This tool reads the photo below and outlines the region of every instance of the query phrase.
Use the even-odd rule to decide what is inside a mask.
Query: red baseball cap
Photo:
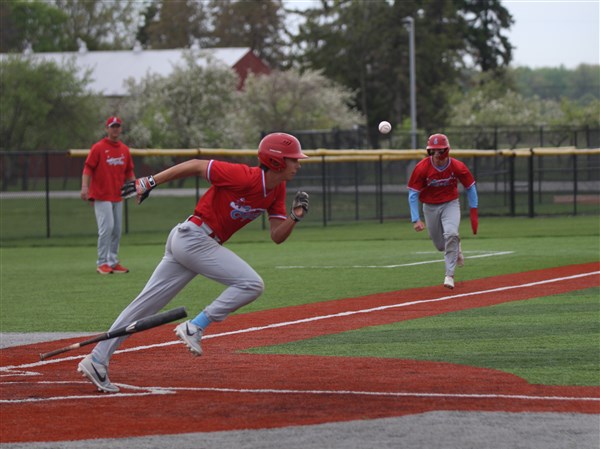
[[[112,116],[108,118],[106,122],[106,127],[111,127],[111,126],[116,124],[121,125],[122,123],[120,118],[116,116]]]

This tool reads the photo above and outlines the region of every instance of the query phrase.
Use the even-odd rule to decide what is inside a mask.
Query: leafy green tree
[[[453,105],[450,125],[455,126],[474,126],[489,127],[500,126],[509,127],[532,126],[569,126],[576,127],[589,126],[595,128],[600,127],[600,100],[591,98],[586,102],[576,101],[565,98],[559,100],[523,95],[519,92],[507,87],[497,80],[488,80],[464,93],[456,93],[453,98]]]
[[[193,44],[196,39],[199,44],[206,46],[211,43],[208,20],[208,14],[204,2],[195,0],[183,0],[179,1],[165,0],[157,0],[150,3],[144,11],[145,22],[142,27],[138,30],[137,37],[144,46],[155,49],[185,48]]]
[[[88,50],[131,48],[134,36],[129,32],[137,17],[136,0],[123,0],[112,2],[107,2],[100,0],[10,0],[0,2],[0,10],[2,22],[0,46],[3,52],[14,51],[22,51],[28,42],[34,52],[62,51],[75,51],[79,48],[78,39],[86,43]]]
[[[512,46],[503,31],[509,28],[514,22],[508,10],[502,6],[500,0],[463,0],[459,6],[459,13],[462,17],[464,22],[464,38],[467,45],[465,50],[473,59],[476,66],[480,67],[483,72],[495,71],[508,66],[512,59]]]
[[[60,150],[69,148],[86,147],[97,137],[99,126],[99,117],[98,110],[102,108],[97,97],[88,92],[89,74],[80,76],[72,63],[60,67],[50,62],[34,63],[29,59],[16,54],[0,61],[0,145],[3,151]]]
[[[65,30],[71,42],[70,50],[77,49],[77,40],[80,39],[85,42],[89,51],[98,50],[132,48],[134,37],[130,31],[136,24],[137,13],[136,6],[136,0],[123,0],[106,2],[102,0],[49,0],[61,11],[67,14],[68,19],[65,25]]]
[[[141,21],[136,33],[136,40],[145,48],[149,47],[151,36],[149,32],[149,28],[152,23],[158,20],[158,16],[160,8],[159,0],[148,0],[145,4],[141,11]]]
[[[580,64],[575,70],[570,73],[568,84],[567,96],[572,99],[580,99],[585,102],[587,98],[595,98],[596,100],[600,100],[600,65]]]
[[[190,51],[183,65],[175,67],[174,72],[169,76],[148,75],[138,83],[130,81],[128,86],[129,95],[123,107],[122,114],[131,123],[128,135],[132,146],[140,148],[179,148],[218,147],[223,146],[223,137],[229,132],[228,123],[223,118],[235,110],[236,87],[238,79],[232,70],[209,59],[206,65],[198,63],[194,53]]]
[[[352,100],[352,92],[330,81],[321,74],[310,71],[301,75],[297,70],[276,71],[269,75],[252,75],[247,78],[244,91],[237,91],[237,77],[231,69],[209,60],[207,64],[200,64],[191,51],[185,64],[176,68],[173,74],[167,77],[148,74],[139,84],[130,80],[128,98],[121,113],[130,124],[128,134],[130,145],[140,148],[255,148],[262,132],[321,128],[349,128],[363,120],[359,114],[348,105]]]
[[[247,138],[259,135],[259,132],[286,131],[313,129],[330,129],[334,128],[349,129],[362,123],[365,119],[351,106],[354,93],[348,89],[333,82],[318,72],[308,70],[302,74],[296,69],[284,71],[275,71],[268,75],[249,76],[239,99],[239,111],[238,118],[231,118],[240,128],[245,129]]]
[[[600,129],[600,99],[591,97],[589,97],[577,102],[565,98],[560,102],[561,110],[563,113],[563,119],[561,123],[567,124],[578,127],[588,127],[596,129]]]
[[[391,6],[386,2],[339,1],[331,2],[323,0],[320,7],[307,10],[304,14],[306,22],[301,25],[294,42],[301,51],[298,55],[298,61],[302,70],[312,69],[322,71],[323,75],[354,92],[353,104],[357,105],[365,118],[365,125],[370,129],[372,138],[376,138],[376,123],[384,118],[396,122],[400,121],[399,111],[395,111],[395,106],[409,95],[402,95],[409,90],[402,87],[408,76],[408,69],[405,76],[400,71],[401,61],[408,61],[407,46],[401,43],[402,38],[408,42],[405,30],[398,35],[396,29],[400,27],[400,21],[394,22]]]
[[[409,115],[409,65],[408,32],[402,25],[407,16],[413,17],[415,28],[417,95],[417,113],[419,125],[432,130],[443,126],[447,121],[450,110],[449,95],[461,74],[460,70],[465,64],[465,57],[469,55],[474,65],[490,71],[500,70],[511,61],[511,47],[501,32],[511,24],[510,14],[495,0],[478,1],[472,0],[412,0],[408,1],[322,0],[319,5],[302,13],[305,19],[293,41],[299,67],[320,70],[328,77],[356,92],[355,102],[366,117],[372,144],[376,146],[377,133],[376,124],[384,118],[397,124],[403,123]]]
[[[212,33],[216,47],[250,47],[260,57],[272,67],[280,67],[284,58],[283,50],[284,44],[285,14],[281,0],[231,0],[226,2],[219,0],[211,0],[210,5],[214,31]]]
[[[493,96],[484,88],[474,89],[453,105],[450,122],[450,126],[505,126],[510,127],[526,125],[554,124],[561,121],[563,115],[559,103],[552,100],[542,100],[538,98],[526,98],[511,89],[501,96]]]
[[[565,98],[578,101],[590,97],[600,99],[600,65],[592,65],[582,64],[573,70],[562,67],[552,67],[534,69],[526,67],[518,67],[509,71],[509,75],[514,81],[516,89],[526,97],[537,96],[541,98],[558,100]]]
[[[47,3],[36,1],[12,0],[0,3],[1,30],[0,47],[0,52],[20,52],[29,46],[34,52],[62,51],[71,48],[76,43],[71,41],[64,29],[68,20],[68,15],[63,11]]]

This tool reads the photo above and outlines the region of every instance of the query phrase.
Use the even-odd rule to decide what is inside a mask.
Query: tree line
[[[77,77],[69,67],[53,67],[16,59],[4,60],[0,66],[2,78],[0,130],[3,149],[87,146],[97,134],[98,114],[117,112],[130,116],[129,140],[136,146],[172,147],[199,146],[254,146],[259,132],[267,130],[327,129],[363,126],[370,131],[371,145],[377,146],[376,124],[384,118],[402,130],[410,128],[408,31],[403,21],[409,16],[414,20],[417,91],[417,124],[428,133],[450,126],[470,125],[550,124],[600,126],[600,66],[579,66],[575,71],[562,68],[536,69],[510,67],[513,48],[506,34],[515,21],[499,0],[321,0],[304,9],[283,0],[189,0],[175,1],[159,0],[104,2],[100,0],[59,0],[37,1],[15,0],[0,3],[0,50],[4,53],[76,51],[81,42],[91,51],[129,49],[137,42],[146,49],[185,48],[197,43],[202,47],[249,47],[273,68],[273,74],[262,79],[251,77],[242,93],[230,89],[230,77],[222,73],[216,78],[190,61],[166,79],[149,78],[130,86],[130,97],[120,111],[104,111],[102,101],[86,91],[87,79]],[[208,101],[197,82],[222,96],[221,104]],[[69,131],[63,131],[63,123],[70,123]],[[37,110],[27,113],[26,106]]]

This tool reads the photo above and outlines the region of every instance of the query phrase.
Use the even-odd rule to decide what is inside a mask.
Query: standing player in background
[[[463,266],[464,262],[459,235],[459,227],[461,216],[458,189],[458,180],[465,187],[470,208],[470,216],[473,234],[477,234],[478,222],[478,198],[474,177],[464,163],[449,156],[450,147],[448,139],[444,134],[434,134],[429,137],[427,145],[428,157],[417,164],[409,180],[408,187],[408,197],[413,227],[417,232],[423,231],[426,224],[430,238],[437,249],[445,253],[445,269],[444,286],[450,289],[454,289],[454,275],[456,266]],[[423,212],[425,219],[425,224],[421,221],[419,211],[419,201],[423,202]]]
[[[93,202],[98,229],[98,240],[97,249],[98,255],[96,271],[101,274],[126,273],[130,271],[119,263],[118,254],[121,236],[122,212],[121,186],[127,181],[135,180],[133,161],[130,154],[129,148],[120,141],[120,135],[122,130],[120,118],[113,116],[108,118],[105,125],[107,136],[93,145],[85,162],[82,177],[82,185],[80,195],[83,200]]]
[[[300,168],[299,160],[307,157],[301,150],[300,142],[293,136],[283,133],[273,133],[264,137],[259,144],[258,156],[261,167],[256,167],[213,160],[191,160],[178,164],[155,175],[138,179],[123,185],[122,195],[126,197],[137,195],[138,204],[142,202],[156,186],[177,179],[200,175],[212,184],[206,193],[200,198],[192,215],[172,229],[167,240],[164,256],[140,294],[123,310],[110,329],[127,325],[141,318],[157,313],[165,306],[198,274],[228,286],[225,290],[192,320],[181,323],[175,329],[176,334],[194,355],[202,355],[200,341],[204,331],[210,323],[223,321],[228,315],[259,297],[264,289],[263,279],[244,260],[222,245],[238,230],[266,212],[269,218],[271,239],[277,244],[284,242],[291,234],[296,224],[308,211],[308,194],[297,191],[289,216],[286,211],[286,182],[292,180]],[[109,359],[126,337],[122,337],[99,343],[79,365],[78,370],[103,392],[114,393],[120,391],[108,378]]]

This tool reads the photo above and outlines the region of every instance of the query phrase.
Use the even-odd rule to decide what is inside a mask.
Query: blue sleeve
[[[411,222],[414,223],[420,219],[419,210],[419,202],[418,198],[419,192],[415,191],[416,190],[409,189],[408,194],[408,199],[410,208],[411,216]]]
[[[466,189],[467,197],[470,208],[477,208],[478,206],[478,197],[477,190],[475,184],[473,184],[470,188]]]

